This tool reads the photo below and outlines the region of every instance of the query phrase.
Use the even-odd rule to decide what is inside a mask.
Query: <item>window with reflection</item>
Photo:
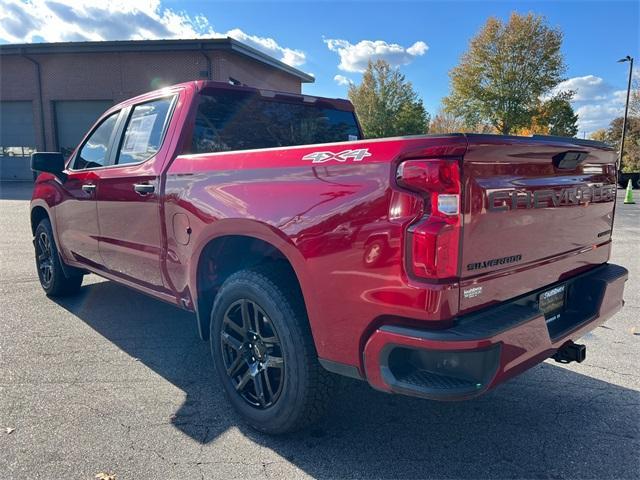
[[[117,161],[118,164],[140,163],[152,157],[159,151],[166,128],[173,99],[171,97],[156,100],[137,105],[133,108],[121,143]]]
[[[74,165],[74,169],[83,169],[100,167],[106,165],[107,159],[107,154],[110,140],[118,119],[119,111],[108,116],[94,131],[82,147],[76,157]]]
[[[231,91],[202,95],[198,109],[191,148],[191,153],[202,153],[289,146],[346,141],[360,139],[354,113],[337,109],[325,102],[307,103],[297,100],[288,101],[279,99],[275,100],[251,92]]]

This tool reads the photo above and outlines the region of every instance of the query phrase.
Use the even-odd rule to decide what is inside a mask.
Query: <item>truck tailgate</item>
[[[497,137],[469,135],[469,147],[463,159],[462,177],[463,187],[463,226],[461,252],[461,277],[460,310],[464,312],[521,295],[572,275],[608,260],[616,189],[615,152],[601,144],[578,140],[549,138]]]

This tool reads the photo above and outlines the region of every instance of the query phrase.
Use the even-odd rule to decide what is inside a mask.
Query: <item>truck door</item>
[[[99,172],[100,178],[97,193],[97,206],[100,232],[99,249],[108,271],[144,287],[157,291],[165,291],[161,271],[163,244],[163,235],[160,198],[160,180],[163,166],[169,151],[165,141],[176,95],[143,101],[126,109],[126,118],[122,132],[115,144],[110,167]]]
[[[62,183],[62,201],[55,209],[55,213],[60,246],[64,257],[73,260],[98,268],[102,268],[103,264],[98,245],[99,229],[96,204],[96,196],[99,179],[99,173],[108,162],[109,157],[119,121],[120,112],[114,112],[99,122],[77,150],[70,162],[66,171],[66,178]]]

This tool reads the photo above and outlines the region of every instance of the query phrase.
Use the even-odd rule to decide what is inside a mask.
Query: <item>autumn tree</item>
[[[635,117],[640,118],[640,79],[637,78],[633,80],[631,91],[630,94],[629,111],[629,115]]]
[[[621,169],[625,172],[635,172],[640,171],[640,117],[629,116],[627,120],[625,142],[624,153],[622,159]],[[613,120],[607,130],[607,142],[616,149],[620,148],[623,119],[624,118],[620,117]]]
[[[608,137],[608,133],[606,129],[602,128],[595,131],[590,134],[589,137],[592,140],[603,142],[607,143]]]
[[[366,138],[376,138],[401,135],[421,134],[428,132],[429,116],[421,100],[413,88],[412,83],[408,82],[398,68],[393,68],[385,61],[380,59],[374,62],[370,61],[359,85],[351,84],[348,93],[349,99],[353,103]]]
[[[621,169],[625,172],[635,172],[640,171],[640,117],[629,116],[627,120],[627,129],[625,141],[625,149],[622,161]],[[606,129],[600,129],[595,131],[590,134],[590,139],[600,141],[606,143],[619,150],[621,141],[621,137],[623,118],[619,117],[611,121],[610,126]]]
[[[431,120],[429,128],[429,133],[435,134],[458,133],[466,132],[468,130],[463,119],[450,112],[445,111],[441,109]]]
[[[548,26],[544,17],[530,13],[522,16],[514,12],[506,23],[492,16],[480,31],[471,41],[468,49],[463,55],[459,64],[450,73],[452,92],[443,100],[446,110],[464,118],[468,125],[477,125],[484,121],[490,123],[502,134],[508,134],[517,129],[530,126],[540,99],[561,81],[565,66],[561,51],[562,35],[561,30]]]
[[[635,78],[632,84],[630,94],[628,116],[627,120],[624,151],[621,164],[621,170],[624,172],[636,172],[640,171],[640,80]],[[623,118],[619,117],[612,120],[606,132],[604,141],[608,143],[619,150],[621,143],[621,138],[623,122]],[[592,133],[591,138],[596,134],[600,135],[600,131]]]
[[[454,114],[443,109],[440,109],[436,115],[432,119],[429,126],[429,133],[434,134],[459,133],[493,133],[494,131],[493,127],[487,124],[469,125],[466,124],[464,119]]]

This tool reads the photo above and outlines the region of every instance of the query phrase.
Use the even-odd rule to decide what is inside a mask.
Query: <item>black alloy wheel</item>
[[[34,243],[36,266],[39,280],[42,287],[46,294],[53,297],[73,294],[78,292],[81,286],[83,278],[83,274],[73,269],[67,268],[71,275],[67,276],[60,259],[49,219],[45,218],[40,221],[34,232]]]
[[[52,252],[52,243],[48,231],[42,230],[38,232],[36,240],[36,251],[38,271],[42,285],[46,289],[50,287],[53,279],[53,264],[54,260]]]
[[[273,324],[262,308],[252,300],[240,299],[230,305],[224,315],[220,338],[224,368],[236,391],[248,404],[257,409],[267,409],[277,401],[282,391],[285,379],[284,361],[280,338]]]
[[[272,263],[232,273],[220,286],[212,306],[209,338],[214,367],[230,404],[250,426],[264,433],[275,434],[289,433],[309,426],[327,411],[330,396],[334,389],[334,377],[322,368],[319,362],[301,292],[295,274],[284,266]]]

